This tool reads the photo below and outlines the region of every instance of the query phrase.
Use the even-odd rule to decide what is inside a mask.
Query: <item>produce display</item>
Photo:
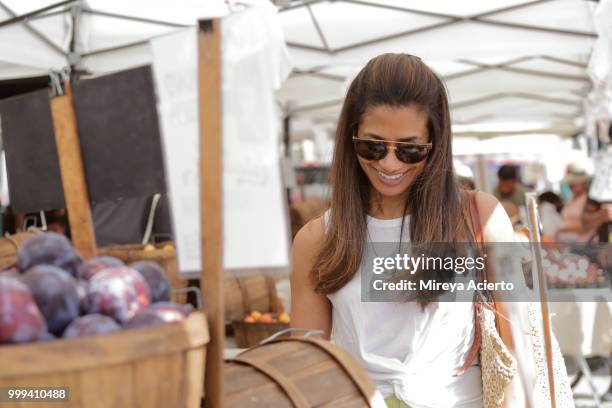
[[[180,305],[168,302],[171,288],[163,269],[153,262],[137,262],[129,266],[124,265],[119,259],[107,256],[95,258],[84,262],[72,247],[68,239],[61,235],[49,232],[31,237],[22,244],[17,253],[17,268],[0,272],[0,344],[19,343],[104,334],[122,330],[184,320],[194,308],[188,305]]]
[[[607,287],[606,280],[604,273],[599,267],[584,256],[552,249],[543,250],[543,256],[542,265],[546,273],[548,286],[552,288],[588,288]]]
[[[290,316],[286,313],[282,313],[275,317],[275,314],[267,313],[262,313],[258,311],[252,311],[251,313],[244,317],[243,322],[248,323],[281,323],[290,324]]]
[[[263,340],[280,331],[289,328],[290,316],[286,313],[264,313],[254,310],[249,313],[241,320],[232,321],[232,325],[235,337],[236,345],[240,348],[244,348],[256,346]]]

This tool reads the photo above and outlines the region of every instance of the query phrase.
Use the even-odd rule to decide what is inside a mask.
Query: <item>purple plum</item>
[[[149,306],[151,302],[150,293],[148,286],[145,280],[139,272],[131,268],[123,266],[124,267],[107,268],[95,274],[89,281],[88,295],[88,312],[104,314],[113,318],[118,322],[122,324],[126,322],[130,319],[139,311]]]
[[[130,267],[140,272],[141,274],[148,283],[151,294],[151,299],[152,303],[170,301],[171,286],[169,281],[163,268],[156,263],[151,261],[140,261],[130,264]]]
[[[63,338],[70,338],[104,334],[119,331],[121,328],[113,318],[99,314],[92,314],[77,318],[68,326],[63,335]]]
[[[84,262],[78,267],[77,274],[78,278],[88,280],[95,274],[100,271],[107,268],[124,266],[124,263],[120,259],[110,256],[100,256],[88,260]]]
[[[183,321],[193,311],[193,307],[190,305],[181,305],[169,302],[160,302],[152,305],[148,308],[140,311],[123,326],[128,329],[152,326],[159,324]]]
[[[39,309],[45,318],[50,332],[56,336],[60,335],[64,330],[80,313],[79,298],[76,280],[70,274],[56,266],[50,265],[36,265],[25,272],[21,277],[22,282],[26,284],[29,288]]]
[[[17,255],[17,266],[20,272],[24,272],[36,265],[44,264],[56,266],[68,272],[76,277],[77,268],[82,262],[81,258],[71,245],[70,241],[63,235],[51,232],[47,232],[33,236],[24,241],[18,250]]]
[[[5,343],[18,343],[34,341],[43,338],[47,330],[44,318],[38,308],[30,291],[27,286],[18,279],[6,276],[0,277],[0,344]]]

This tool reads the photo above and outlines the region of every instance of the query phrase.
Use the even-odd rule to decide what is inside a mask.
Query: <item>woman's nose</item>
[[[383,170],[390,173],[401,168],[404,164],[398,160],[396,155],[394,146],[388,146],[388,151],[383,159],[379,160],[379,164]]]

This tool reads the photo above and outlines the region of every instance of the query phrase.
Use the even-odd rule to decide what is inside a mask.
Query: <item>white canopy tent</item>
[[[448,88],[454,124],[463,125],[466,134],[476,134],[469,125],[489,126],[489,133],[503,133],[509,123],[519,133],[531,128],[535,133],[576,134],[584,125],[584,102],[592,86],[587,70],[590,55],[597,36],[593,21],[597,2],[581,0],[530,0],[460,1],[444,0],[435,2],[400,0],[295,0],[281,8],[280,13],[295,68],[294,73],[278,95],[297,133],[315,124],[334,126],[348,82],[370,58],[384,52],[402,52],[418,55],[446,80]]]
[[[51,69],[60,70],[71,65],[86,73],[97,74],[125,69],[152,62],[148,39],[196,23],[197,19],[218,17],[228,13],[228,5],[222,0],[178,0],[171,2],[160,0],[132,0],[128,1],[114,0],[66,0],[62,1],[44,0],[0,0],[0,80],[47,75]]]

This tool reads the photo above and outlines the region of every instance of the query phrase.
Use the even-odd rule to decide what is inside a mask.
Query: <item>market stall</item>
[[[59,186],[57,197],[67,208],[74,248],[70,250],[77,264],[82,257],[90,268],[68,279],[87,277],[90,282],[84,283],[86,315],[82,319],[104,319],[110,333],[91,337],[97,326],[76,330],[77,340],[54,337],[71,337],[60,327],[42,344],[45,324],[58,318],[38,303],[45,319],[36,316],[39,330],[28,337],[2,337],[2,343],[40,341],[29,345],[1,345],[2,360],[9,363],[0,378],[2,386],[55,387],[64,389],[61,402],[83,406],[199,406],[204,395],[207,406],[228,406],[224,399],[234,395],[236,387],[245,387],[259,396],[260,390],[232,373],[232,365],[248,363],[261,370],[261,364],[247,355],[237,357],[234,363],[224,364],[225,320],[223,285],[227,281],[243,298],[239,321],[256,305],[259,277],[245,272],[245,268],[286,266],[289,233],[280,212],[284,207],[279,171],[273,110],[247,106],[240,94],[244,88],[222,93],[222,80],[238,84],[242,75],[253,75],[253,69],[241,73],[240,57],[261,62],[260,71],[269,66],[264,58],[283,54],[277,43],[268,46],[266,23],[271,22],[270,8],[253,6],[235,10],[223,20],[200,20],[198,26],[159,37],[151,43],[153,68],[163,80],[141,71],[131,80],[120,80],[134,70],[121,71],[86,81],[59,81],[51,98],[36,99],[49,107],[49,128],[32,134],[52,137],[49,161],[55,169],[47,177],[47,192]],[[137,180],[141,162],[152,156],[145,150],[125,156],[127,130],[133,143],[150,147],[162,140],[169,194],[173,209],[180,208],[186,195],[195,191],[196,205],[182,207],[181,217],[199,221],[196,229],[182,223],[174,213],[175,243],[97,248],[90,206],[91,197],[105,198],[122,194],[116,188],[138,189],[146,185],[158,190],[156,171],[150,171],[148,181]],[[322,349],[329,360],[328,375],[335,377],[342,371],[348,377],[337,385],[346,386],[342,393],[336,385],[313,394],[311,386],[299,391],[284,388],[293,374],[289,371],[273,377],[294,402],[351,401],[360,406],[377,406],[375,389],[352,360],[326,341],[311,341],[270,344],[272,356],[289,343],[293,351],[315,347],[310,353],[319,361]],[[122,98],[116,98],[119,87],[137,84],[143,76],[150,82],[139,90],[131,90],[137,96],[157,88],[160,129],[143,130],[113,115],[113,103],[120,106]],[[204,314],[185,305],[165,304],[157,306],[153,298],[157,284],[164,281],[164,301],[186,276],[200,278]],[[139,309],[113,310],[115,300],[102,292],[100,311],[89,298],[106,275],[114,289],[120,284],[133,285]],[[121,182],[109,182],[110,191],[100,191],[105,176],[112,180],[114,167],[100,162],[100,155],[91,154],[92,140],[107,137],[103,156],[128,159]],[[17,271],[2,277],[0,290],[29,291],[20,286],[18,274],[29,270],[19,241],[9,238],[15,245]],[[15,182],[25,169],[18,167],[20,150],[11,145],[8,163],[12,204],[19,205],[20,184]],[[260,114],[262,127],[250,139],[235,140],[243,131],[234,121],[235,115]],[[185,66],[168,60],[168,43],[189,50]],[[242,155],[247,144],[253,143],[269,157],[262,164]],[[50,240],[62,240],[51,233],[40,233],[27,241],[33,252]],[[167,268],[145,284],[138,276],[150,276],[145,262],[153,261]],[[315,362],[294,351],[295,364],[307,372]],[[234,199],[238,192],[241,200],[249,198],[253,213],[267,206],[256,219]],[[253,245],[249,240],[261,232],[258,222],[266,226],[270,240]],[[3,121],[4,140],[15,140],[14,121]],[[100,97],[92,104],[84,95],[86,86],[96,90]],[[10,101],[13,110],[24,109],[25,95]],[[57,203],[39,203],[32,197],[23,201],[23,206],[52,206]],[[273,84],[264,79],[258,86],[272,98]],[[179,154],[200,145],[194,161]],[[104,133],[123,136],[123,146],[114,144]],[[273,293],[275,281],[267,277],[260,281]],[[171,78],[172,70],[183,75],[183,87]],[[2,292],[1,307],[11,307],[12,300]],[[87,356],[85,350],[107,350],[95,358]],[[194,120],[180,123],[193,109],[197,112]],[[108,169],[100,179],[94,170],[95,166]],[[148,126],[157,122],[156,114],[143,120]],[[175,378],[174,383],[157,374],[163,371]],[[270,297],[270,307],[280,308],[278,300]],[[92,130],[86,122],[94,117],[97,126]],[[59,256],[43,252],[43,259],[54,259]],[[107,97],[98,85],[107,82]],[[115,262],[129,264],[130,268],[108,264]],[[237,277],[226,276],[225,270],[233,270]],[[88,317],[95,311],[108,317]],[[0,321],[3,336],[8,322]],[[2,110],[3,119],[10,116],[10,110]],[[189,129],[176,127],[189,122]],[[153,145],[147,137],[159,138]],[[235,228],[240,227],[241,236],[235,235]],[[288,316],[280,316],[286,327]],[[37,310],[27,298],[29,309]],[[99,381],[106,386],[92,388]],[[244,216],[251,224],[245,229]],[[179,134],[187,139],[176,141]]]

